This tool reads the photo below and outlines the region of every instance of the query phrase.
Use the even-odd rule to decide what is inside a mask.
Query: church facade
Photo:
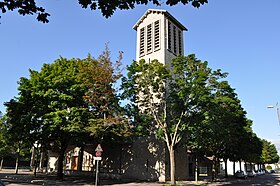
[[[188,30],[166,10],[148,9],[140,19],[136,23],[132,28],[137,31],[136,54],[136,61],[143,59],[148,63],[155,59],[164,64],[170,64],[173,58],[179,55],[184,55],[184,44],[183,39],[184,37],[183,32]],[[142,155],[134,157],[134,171],[128,171],[128,176],[134,176],[129,174],[133,172],[137,172],[137,178],[141,175],[140,179],[149,180],[156,180],[164,182],[170,178],[169,153],[164,141],[158,141],[152,133],[150,137],[138,139],[132,146],[135,155],[140,154]],[[176,179],[187,179],[189,174],[188,172],[187,153],[186,149],[183,146],[177,149],[175,156],[176,162]],[[140,165],[145,165],[144,167]]]
[[[101,163],[101,172],[105,173],[118,175],[124,178],[138,180],[151,180],[164,182],[170,178],[169,167],[169,154],[166,146],[163,141],[157,140],[154,135],[149,135],[151,136],[138,138],[133,144],[110,147],[112,146],[103,146],[103,155]],[[143,59],[147,62],[157,59],[160,62],[166,64],[170,64],[173,58],[174,58],[180,54],[184,56],[184,51],[183,32],[188,30],[183,25],[168,12],[164,10],[148,9],[132,28],[137,31],[136,54],[136,61]],[[73,148],[68,150],[65,166],[69,170],[73,171],[78,170],[78,164],[81,163],[80,171],[93,171],[95,167],[93,160],[93,154],[92,149],[96,148],[92,144],[83,149],[87,153],[81,153],[81,148]],[[193,171],[193,163],[190,159],[190,155],[185,148],[181,147],[175,152],[176,166],[176,180],[182,180],[189,179]],[[55,163],[57,159],[57,155],[49,153],[48,170],[56,170]]]

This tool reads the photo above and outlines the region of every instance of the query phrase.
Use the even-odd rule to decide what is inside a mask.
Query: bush
[[[269,164],[266,168],[268,170],[272,170],[272,168]]]

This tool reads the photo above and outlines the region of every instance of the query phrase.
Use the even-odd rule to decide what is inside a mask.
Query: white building
[[[184,55],[183,31],[187,30],[183,25],[168,12],[166,10],[148,9],[132,28],[137,31],[136,54],[136,61],[143,59],[148,63],[155,59],[164,64],[170,64],[173,58],[174,58],[180,54]],[[169,170],[169,154],[166,146],[163,141],[159,141],[152,135],[147,138],[141,138],[132,144],[132,150],[134,155],[132,163],[134,165],[128,168],[124,175],[125,175],[143,180],[154,180],[165,181],[169,179],[170,175]],[[176,162],[176,179],[186,179],[189,177],[187,159],[187,150],[181,147],[175,154]]]
[[[183,32],[187,30],[180,22],[173,17],[170,13],[165,10],[148,9],[145,13],[137,22],[133,27],[137,32],[136,60],[137,61],[144,58],[146,62],[156,59],[165,64],[170,63],[173,58],[180,54],[184,55],[184,51]]]

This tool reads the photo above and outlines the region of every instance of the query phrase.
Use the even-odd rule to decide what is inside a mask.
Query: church
[[[169,166],[169,156],[167,148],[164,142],[158,140],[152,135],[147,137],[141,137],[131,144],[126,145],[112,146],[104,144],[102,146],[103,150],[102,159],[100,167],[100,174],[105,177],[114,178],[140,180],[159,181],[164,182],[170,179]],[[136,61],[144,59],[147,63],[155,59],[165,64],[171,63],[172,59],[180,54],[184,56],[184,32],[188,29],[184,26],[166,10],[148,9],[140,19],[136,23],[132,28],[137,31]],[[74,174],[78,172],[80,174],[88,172],[90,176],[95,169],[94,154],[95,146],[91,145],[86,145],[82,148],[76,147],[68,147],[65,157],[64,168],[66,174]],[[180,180],[193,179],[195,160],[185,148],[181,148],[176,151],[176,172],[175,179]],[[56,171],[57,153],[48,152],[48,163],[47,172]]]

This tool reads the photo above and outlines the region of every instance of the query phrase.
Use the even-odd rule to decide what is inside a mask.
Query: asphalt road
[[[239,186],[245,185],[248,186],[273,186],[280,185],[280,174],[278,173],[279,174],[273,173],[275,174],[268,174],[257,176],[252,178],[237,180],[231,183],[228,183],[222,185]]]
[[[29,171],[22,171],[20,175],[14,175],[13,171],[9,172],[5,171],[0,171],[0,177],[4,182],[6,186],[28,186],[51,185],[79,185],[90,186],[95,185],[93,180],[85,180],[74,178],[69,178],[62,181],[58,181],[50,177],[47,178],[41,177],[41,179],[38,177],[35,178],[31,176]],[[200,182],[201,185],[216,186],[222,185],[229,186],[240,186],[244,185],[249,186],[273,186],[280,185],[280,173],[267,174],[246,179],[237,179],[233,178],[225,179],[221,179],[220,181],[211,183]],[[138,183],[140,182],[120,183],[107,183],[106,185],[104,181],[102,185],[119,186],[162,186],[162,183],[150,182],[144,182]],[[191,181],[184,182],[180,182],[179,185],[185,186],[196,185]]]

